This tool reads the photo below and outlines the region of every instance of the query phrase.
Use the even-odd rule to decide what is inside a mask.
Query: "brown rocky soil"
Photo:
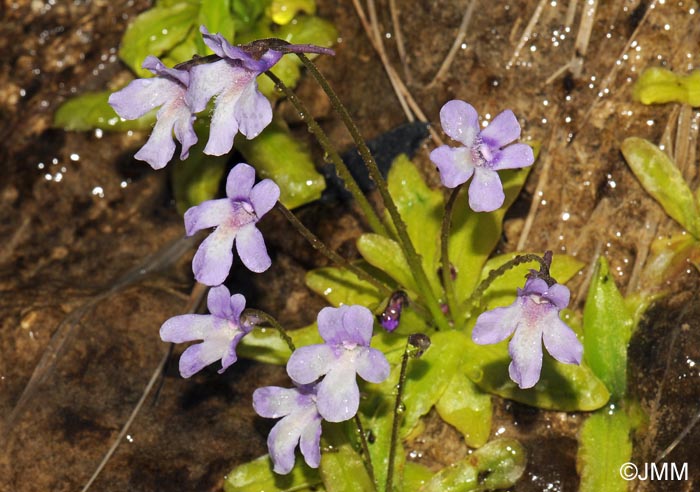
[[[130,19],[150,5],[144,0],[126,2],[7,0],[0,11],[0,159],[5,176],[0,185],[0,446],[0,491],[77,491],[85,484],[120,431],[167,350],[156,334],[162,321],[183,311],[192,283],[189,263],[193,243],[183,241],[182,222],[174,207],[166,176],[131,158],[145,135],[69,133],[50,128],[54,109],[72,95],[105,88],[126,72],[116,57],[117,45]],[[403,1],[397,3],[406,56],[400,57],[387,1],[377,1],[378,21],[388,57],[422,111],[438,130],[439,107],[452,97],[468,100],[487,118],[508,107],[520,116],[525,137],[542,143],[542,151],[524,191],[510,213],[500,251],[551,249],[575,255],[589,265],[599,253],[607,256],[620,287],[631,292],[640,286],[639,272],[653,237],[674,231],[676,227],[641,189],[618,150],[624,137],[640,136],[678,150],[677,162],[694,184],[699,112],[672,104],[646,107],[631,100],[631,84],[645,67],[661,65],[683,73],[699,65],[699,5],[684,0],[575,2],[529,0],[477,3],[457,54],[443,76],[433,81],[457,34],[469,0]],[[92,491],[220,490],[224,474],[234,466],[264,453],[267,423],[255,416],[249,403],[255,386],[284,382],[283,370],[243,361],[220,376],[213,370],[182,381],[171,363],[156,401],[151,395]],[[637,442],[635,461],[653,460],[680,434],[698,413],[699,308],[697,271],[689,269],[667,285],[674,294],[653,307],[630,345],[632,386],[650,418]],[[406,121],[406,116],[349,0],[320,2],[320,13],[337,24],[341,38],[336,57],[319,63],[367,137],[374,137]],[[575,467],[576,433],[583,416],[539,411],[501,400],[492,432],[521,439],[530,452],[530,466],[516,491],[576,490],[578,482]],[[272,214],[262,225],[275,259],[273,269],[254,279],[239,273],[235,278],[251,303],[298,327],[312,320],[323,302],[303,287],[303,271],[324,263],[291,236],[281,217]],[[355,215],[339,206],[331,211],[312,205],[301,212],[301,218],[348,256],[354,253],[353,239],[360,231]],[[427,464],[437,466],[467,452],[452,430],[430,417],[421,454]],[[700,426],[692,427],[666,460],[689,463],[690,481],[684,484],[641,484],[649,490],[696,490],[700,481],[700,463],[694,448],[700,438]],[[325,103],[317,103],[313,110],[341,149],[351,141]],[[581,308],[589,267],[571,284],[575,307]],[[429,139],[417,158],[434,183],[438,179],[426,156],[433,145]],[[323,100],[310,80],[304,80],[298,92],[310,100]],[[451,441],[445,452],[430,452],[430,442]]]

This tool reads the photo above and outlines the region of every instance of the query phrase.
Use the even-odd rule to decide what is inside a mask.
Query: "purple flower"
[[[191,68],[191,80],[187,93],[187,101],[195,113],[205,109],[210,99],[216,97],[215,105],[210,128],[210,137],[203,152],[212,155],[223,155],[231,150],[235,135],[239,131],[249,139],[256,137],[272,120],[272,110],[270,102],[259,92],[256,79],[261,74],[273,67],[286,52],[310,52],[332,54],[331,50],[309,45],[291,45],[272,40],[262,40],[243,46],[232,46],[221,34],[211,35],[203,25],[200,29],[207,46],[221,59],[212,63],[196,64]],[[271,44],[278,49],[270,49]]]
[[[259,273],[268,269],[271,264],[262,235],[255,225],[263,215],[269,211],[279,199],[280,189],[271,179],[266,179],[253,186],[255,179],[255,169],[244,163],[240,163],[233,168],[227,177],[226,192],[228,198],[206,201],[187,210],[184,216],[187,236],[190,236],[200,230],[212,227],[217,227],[201,244],[193,258],[193,270],[195,277],[199,282],[212,286],[221,284],[227,277],[233,261],[232,247],[235,240],[238,253],[244,265],[253,272]]]
[[[145,79],[136,79],[123,89],[112,94],[109,98],[109,103],[121,118],[132,120],[140,117],[157,107],[161,107],[157,114],[157,121],[146,144],[135,154],[135,158],[145,161],[155,169],[163,168],[171,159],[175,151],[175,144],[173,140],[173,134],[182,145],[180,159],[187,159],[190,147],[198,140],[193,128],[195,117],[185,99],[186,91],[191,78],[188,71],[165,67],[155,56],[147,56],[142,66],[154,73],[156,77]]]
[[[274,466],[273,471],[280,474],[288,474],[292,469],[295,462],[295,449],[298,443],[306,463],[313,468],[318,468],[320,463],[320,452],[321,418],[316,405],[317,398],[315,384],[293,388],[265,387],[256,389],[253,395],[253,407],[260,416],[267,418],[278,418],[283,417],[271,430],[267,440],[268,450]]]
[[[507,307],[501,307],[482,313],[478,318],[472,334],[473,341],[478,344],[493,344],[503,340],[515,333],[509,344],[509,352],[512,359],[509,369],[510,378],[522,389],[533,387],[539,379],[542,365],[542,341],[550,354],[562,363],[580,364],[582,356],[583,348],[576,335],[559,317],[559,312],[568,305],[570,293],[567,287],[556,283],[550,286],[542,278],[532,278],[527,280],[523,289],[518,289],[518,296],[513,304]]]
[[[160,336],[163,341],[177,343],[199,340],[204,342],[188,347],[183,353],[179,362],[180,375],[184,378],[188,378],[210,364],[220,359],[222,363],[221,373],[237,360],[236,347],[241,338],[250,331],[250,327],[244,327],[240,321],[240,316],[245,306],[245,299],[243,295],[237,294],[230,296],[229,290],[223,285],[210,290],[207,300],[209,315],[188,314],[174,317],[166,321],[160,329]]]
[[[484,129],[480,131],[477,112],[473,107],[464,101],[453,100],[446,103],[440,111],[441,124],[445,133],[453,139],[463,144],[463,147],[454,148],[446,145],[441,146],[433,150],[430,155],[431,160],[437,165],[443,185],[450,188],[454,188],[464,183],[473,176],[472,182],[469,188],[469,205],[476,212],[489,212],[498,209],[503,203],[505,197],[500,179],[496,171],[530,166],[535,161],[532,149],[527,144],[518,144],[506,145],[519,138],[521,130],[518,122],[512,111],[508,110],[502,112]]]
[[[318,411],[325,420],[332,422],[340,422],[350,419],[356,414],[359,404],[359,390],[356,380],[356,374],[368,382],[378,383],[384,381],[391,371],[383,352],[369,347],[373,328],[373,315],[367,308],[356,305],[322,309],[318,316],[318,329],[325,343],[302,347],[293,352],[287,364],[287,373],[297,384],[309,384],[325,376],[318,384],[318,394],[317,401]]]

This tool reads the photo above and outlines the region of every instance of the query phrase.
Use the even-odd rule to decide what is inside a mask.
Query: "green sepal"
[[[580,477],[579,492],[628,492],[629,481],[624,480],[621,475],[624,471],[621,466],[631,461],[632,451],[632,442],[630,436],[632,426],[630,418],[623,409],[605,409],[595,412],[584,422],[579,435],[579,446],[577,456],[577,467]]]
[[[119,52],[120,57],[139,77],[150,77],[154,74],[140,66],[148,55],[159,57],[173,48],[185,39],[191,31],[198,17],[199,3],[183,2],[166,7],[157,6],[142,13],[131,23],[124,34]]]
[[[587,363],[595,374],[603,381],[609,390],[614,401],[621,401],[626,394],[627,372],[627,349],[633,326],[633,319],[622,296],[617,288],[606,259],[600,256],[589,289],[584,310],[584,356]]]
[[[112,131],[145,130],[150,130],[154,124],[156,109],[135,120],[124,120],[118,116],[108,102],[109,97],[113,91],[102,91],[100,92],[89,92],[70,99],[61,104],[54,114],[53,126],[68,131],[87,131],[99,128]]]
[[[420,492],[455,492],[482,491],[507,488],[513,486],[522,475],[526,466],[526,454],[524,449],[517,441],[508,439],[498,439],[490,442],[462,460],[440,471],[420,489]]]
[[[321,480],[318,470],[308,467],[302,459],[297,458],[295,466],[289,474],[285,475],[275,474],[272,469],[272,462],[267,454],[261,457],[237,467],[224,477],[224,492],[285,492],[320,491]]]
[[[472,448],[482,447],[488,440],[491,431],[492,413],[491,395],[485,393],[462,372],[458,372],[453,375],[444,392],[436,403],[435,407],[441,418],[461,432],[467,445]]]
[[[698,218],[698,208],[692,192],[675,163],[659,147],[644,139],[635,137],[631,137],[624,140],[621,149],[627,163],[646,191],[658,201],[668,215],[675,220],[691,234],[696,238],[700,238],[700,222]]]
[[[319,199],[325,187],[325,180],[316,170],[308,149],[297,139],[292,136],[287,129],[277,123],[272,123],[255,138],[250,140],[239,134],[235,140],[235,148],[243,154],[247,162],[254,167],[260,177],[273,179],[280,188],[280,201],[288,208],[295,208]]]

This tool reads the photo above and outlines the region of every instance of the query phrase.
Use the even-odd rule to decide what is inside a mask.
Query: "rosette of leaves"
[[[140,66],[147,55],[156,56],[171,67],[195,57],[212,54],[200,37],[199,26],[204,25],[213,33],[220,33],[231,43],[246,43],[258,38],[277,37],[292,43],[331,46],[337,38],[337,32],[331,23],[316,16],[316,0],[158,0],[153,7],[137,16],[125,32],[119,50],[119,58],[139,77],[151,77],[151,73]],[[250,141],[238,137],[234,146],[261,176],[274,179],[281,189],[281,201],[290,209],[318,199],[325,188],[325,180],[316,170],[308,149],[292,137],[284,121],[278,118],[260,136]],[[155,111],[137,120],[125,121],[119,118],[107,102],[109,95],[127,84],[130,80],[119,80],[119,86],[109,87],[105,91],[85,93],[67,101],[59,107],[54,116],[54,126],[71,131],[86,131],[96,129],[112,131],[148,131],[155,121]],[[215,196],[226,168],[227,158],[203,155],[203,145],[197,145],[191,149],[189,158],[172,166],[172,180],[178,209],[182,212],[190,207]],[[301,63],[297,57],[285,56],[272,70],[288,87],[294,87],[299,79]],[[261,76],[258,81],[261,92],[273,101],[281,96],[267,77]],[[205,118],[198,118],[195,129],[201,142],[206,142],[208,123]]]

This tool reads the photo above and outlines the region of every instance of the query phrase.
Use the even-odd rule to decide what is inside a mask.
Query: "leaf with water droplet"
[[[294,467],[290,473],[286,475],[275,474],[272,469],[272,462],[267,454],[252,461],[236,467],[224,477],[224,491],[229,492],[292,491],[313,490],[321,484],[321,479],[318,470],[308,467],[302,459],[297,459]]]
[[[108,99],[113,91],[101,91],[84,93],[76,97],[71,98],[59,106],[54,115],[53,126],[68,131],[89,131],[97,128],[112,131],[145,130],[150,130],[155,120],[156,109],[135,120],[122,120],[108,103]]]
[[[452,378],[435,406],[438,413],[444,421],[450,424],[461,432],[468,446],[474,448],[482,446],[487,442],[491,431],[492,411],[491,396],[484,392],[463,373],[457,372]]]
[[[700,222],[697,204],[689,187],[678,168],[668,155],[658,147],[647,140],[635,137],[631,137],[624,140],[621,150],[629,166],[645,190],[658,201],[668,215],[676,221],[697,239],[700,238]]]
[[[633,326],[633,319],[623,298],[616,286],[606,259],[600,256],[587,295],[584,311],[584,358],[595,374],[606,384],[614,401],[621,401],[626,394],[627,374],[627,349]]]
[[[252,140],[248,140],[240,134],[235,138],[235,146],[244,156],[247,162],[254,167],[260,177],[273,179],[280,188],[280,200],[287,208],[294,208],[319,199],[325,187],[324,178],[317,172],[309,151],[302,142],[292,136],[286,128],[280,124],[273,122],[262,133]]]
[[[421,488],[421,492],[453,492],[482,491],[507,488],[512,486],[523,474],[526,464],[526,454],[524,449],[517,441],[509,439],[500,439],[492,441],[465,458],[441,470]]]
[[[291,22],[296,15],[301,12],[311,15],[315,14],[316,10],[316,4],[315,0],[272,0],[272,1],[266,12],[272,20],[272,21],[279,25],[285,25]]]

